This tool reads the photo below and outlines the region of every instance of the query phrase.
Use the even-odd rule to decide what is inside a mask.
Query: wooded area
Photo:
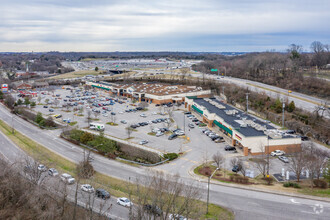
[[[330,67],[326,64],[330,64],[330,50],[329,45],[324,45],[321,43],[316,41],[311,44],[311,53],[304,53],[302,47],[294,44],[290,45],[286,53],[274,52],[250,53],[239,56],[234,56],[212,55],[207,56],[205,62],[193,66],[194,70],[206,73],[217,74],[217,72],[211,72],[211,69],[218,69],[224,75],[256,81],[298,92],[310,95],[318,96],[324,98],[330,97],[330,83],[323,79],[316,78],[317,74],[323,73],[328,77],[330,77]]]

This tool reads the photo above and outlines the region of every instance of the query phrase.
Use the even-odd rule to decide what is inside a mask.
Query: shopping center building
[[[265,121],[258,119],[222,102],[223,101],[213,98],[187,98],[185,104],[189,111],[191,111],[199,115],[203,118],[203,122],[206,123],[209,127],[221,132],[231,138],[232,145],[241,148],[245,156],[252,155],[259,155],[263,153],[269,153],[275,150],[282,150],[288,153],[297,152],[301,151],[301,139],[293,135],[288,135],[274,127]]]
[[[212,91],[208,90],[204,90],[200,87],[193,86],[179,85],[174,85],[159,83],[126,83],[118,84],[120,83],[98,82],[86,82],[86,84],[98,89],[104,90],[109,92],[110,94],[114,94],[120,96],[124,96],[129,98],[133,98],[140,102],[144,101],[146,102],[158,104],[167,103],[182,103],[185,101],[185,97],[201,98],[210,97]]]

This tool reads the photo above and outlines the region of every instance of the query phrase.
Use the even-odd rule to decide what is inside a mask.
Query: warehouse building
[[[214,98],[188,98],[185,103],[188,110],[200,115],[203,119],[203,122],[216,130],[221,132],[231,138],[233,147],[234,145],[242,149],[245,156],[249,155],[259,155],[263,153],[269,153],[275,150],[282,150],[288,153],[301,151],[301,139],[293,135],[284,134],[283,132],[278,130],[266,122],[253,117]]]
[[[208,90],[204,90],[200,87],[192,86],[178,85],[174,85],[159,83],[131,83],[125,84],[102,82],[86,82],[86,84],[98,89],[106,90],[111,94],[122,96],[135,99],[140,102],[144,101],[150,103],[158,104],[169,103],[182,103],[185,101],[185,97],[189,97],[200,98],[210,97],[212,91]]]

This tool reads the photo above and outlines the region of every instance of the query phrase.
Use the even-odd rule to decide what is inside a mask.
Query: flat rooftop
[[[158,96],[171,95],[186,93],[197,92],[202,91],[204,90],[200,87],[193,86],[179,85],[173,85],[161,83],[154,83],[150,82],[146,83],[126,83],[120,84],[104,82],[100,82],[96,82],[101,85],[103,84],[109,86],[111,86],[116,89],[121,89],[125,90],[129,88],[132,88],[134,93],[142,93],[156,95]]]
[[[201,106],[204,106],[210,113],[214,113],[224,120],[228,124],[232,127],[232,129],[236,130],[242,134],[247,137],[260,136],[266,136],[263,130],[259,130],[255,127],[263,127],[268,130],[276,130],[276,128],[272,126],[267,123],[247,114],[240,110],[226,104],[214,98],[206,99],[200,98],[196,98],[198,99],[194,99],[194,102]],[[217,107],[206,100],[210,100],[214,102],[219,104],[222,108]]]

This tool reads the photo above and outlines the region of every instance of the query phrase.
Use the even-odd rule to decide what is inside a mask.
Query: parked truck
[[[90,123],[90,129],[100,131],[104,131],[105,127],[104,124],[92,123]]]

